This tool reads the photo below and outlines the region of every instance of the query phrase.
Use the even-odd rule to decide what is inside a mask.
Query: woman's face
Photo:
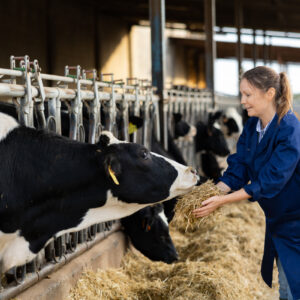
[[[262,90],[257,88],[249,83],[247,79],[242,79],[240,85],[241,99],[241,103],[247,111],[249,117],[255,116],[256,117],[262,118],[269,109],[272,104],[272,95],[270,94],[270,90],[266,92]]]

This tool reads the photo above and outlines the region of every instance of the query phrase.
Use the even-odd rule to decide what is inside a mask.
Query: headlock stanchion
[[[100,81],[95,70],[82,70],[81,66],[66,66],[64,76],[47,74],[43,74],[37,60],[31,62],[29,56],[25,55],[20,57],[10,56],[10,69],[0,68],[0,101],[14,103],[19,121],[22,125],[44,129],[69,136],[71,139],[83,142],[96,143],[103,129],[110,131],[120,139],[136,142],[144,145],[150,149],[152,134],[160,142],[160,124],[158,104],[160,99],[155,94],[156,89],[152,86],[150,80],[140,80],[136,78],[127,78],[126,82],[115,80],[113,74],[100,74]],[[23,266],[16,266],[1,276],[0,287],[0,299],[9,299],[47,275],[78,255],[102,239],[108,234],[118,229],[120,224],[116,221],[96,224],[80,231],[55,236],[35,259]],[[210,92],[186,87],[175,86],[164,91],[164,139],[161,143],[168,149],[168,131],[174,132],[174,122],[173,113],[181,113],[185,121],[195,125],[197,121],[206,119],[208,110],[212,108],[212,98]],[[192,141],[177,141],[188,164],[195,166],[195,149]],[[143,127],[139,130],[129,121],[131,116],[142,117]],[[45,81],[51,81],[51,88],[44,85]],[[218,106],[218,98],[215,99]]]

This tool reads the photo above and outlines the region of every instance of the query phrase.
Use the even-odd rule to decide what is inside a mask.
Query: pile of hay
[[[178,201],[175,208],[175,218],[173,222],[177,228],[184,229],[184,231],[192,231],[197,229],[201,227],[203,222],[207,222],[207,220],[211,218],[216,219],[220,216],[220,209],[218,209],[208,216],[201,218],[195,218],[192,213],[194,209],[201,207],[202,202],[213,196],[219,195],[223,194],[210,179],[203,184],[194,188],[192,192],[185,195],[181,197],[178,197]]]
[[[112,299],[167,300],[171,299],[182,300],[190,299],[217,300],[226,300],[241,299],[246,300],[261,299],[278,299],[277,285],[271,290],[265,285],[260,276],[260,264],[263,250],[264,232],[264,216],[257,203],[251,203],[246,201],[235,204],[227,205],[217,220],[210,218],[203,224],[185,232],[185,223],[171,223],[171,234],[181,260],[170,265],[159,262],[152,262],[136,251],[129,251],[124,258],[122,268],[96,272],[86,271],[70,293],[68,298],[74,300]]]

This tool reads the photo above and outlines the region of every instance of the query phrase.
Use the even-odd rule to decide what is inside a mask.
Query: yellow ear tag
[[[108,169],[109,173],[111,177],[116,185],[119,185],[119,183],[116,177],[114,172],[112,170],[109,164]]]
[[[129,125],[128,129],[128,133],[131,134],[137,131],[137,126],[133,124],[130,122]]]

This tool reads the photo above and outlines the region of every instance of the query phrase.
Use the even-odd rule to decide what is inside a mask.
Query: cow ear
[[[144,218],[142,221],[142,228],[145,232],[149,232],[151,229],[151,225],[149,223],[147,218]]]
[[[106,135],[100,135],[99,142],[96,144],[99,145],[100,148],[104,148],[108,146],[110,142],[110,138]]]
[[[208,126],[207,128],[207,132],[208,136],[212,136],[213,135],[212,128],[213,130],[212,126]]]
[[[180,122],[182,118],[182,114],[178,113],[173,113],[174,122],[176,123]]]
[[[132,115],[134,116],[129,116],[129,123],[130,123],[136,126],[137,129],[141,128],[143,125],[143,118],[141,117],[136,116]]]
[[[118,159],[115,154],[110,153],[110,154],[107,155],[104,160],[104,168],[107,176],[117,185],[119,185],[120,184],[118,178],[121,173],[121,165]]]

